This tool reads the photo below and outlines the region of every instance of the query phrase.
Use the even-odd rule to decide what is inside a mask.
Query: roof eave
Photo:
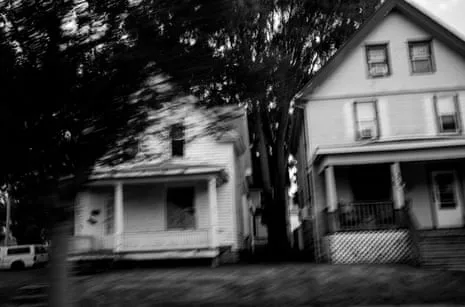
[[[346,55],[362,42],[371,31],[376,26],[390,13],[395,9],[398,9],[411,20],[419,25],[424,29],[432,34],[432,36],[446,44],[450,48],[465,58],[465,41],[454,33],[449,29],[439,23],[434,19],[426,14],[416,7],[404,0],[386,0],[380,7],[339,49],[336,53],[296,95],[298,97],[305,100],[319,85],[323,83],[326,79],[339,65],[344,60]]]

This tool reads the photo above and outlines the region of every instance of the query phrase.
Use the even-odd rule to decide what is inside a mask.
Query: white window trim
[[[458,94],[453,94],[449,95],[434,95],[433,98],[433,105],[436,124],[436,128],[437,134],[442,135],[457,135],[462,133],[462,121],[461,116],[459,99]],[[456,131],[442,131],[442,127],[440,115],[438,109],[438,102],[439,98],[452,98],[454,102],[455,114],[456,122],[457,128],[456,126]]]
[[[378,108],[378,104],[377,100],[368,100],[364,101],[354,101],[353,106],[354,125],[355,135],[355,140],[358,141],[364,141],[378,139],[380,136],[380,122]],[[359,120],[358,116],[357,107],[358,104],[372,104],[374,109],[375,117],[374,122],[375,120],[375,125],[376,133],[370,138],[362,138],[361,136],[361,132],[359,126],[360,121]]]

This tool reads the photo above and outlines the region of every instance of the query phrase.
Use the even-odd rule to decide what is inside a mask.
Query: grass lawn
[[[465,304],[465,272],[455,272],[424,270],[406,266],[356,265],[351,266],[303,264],[243,265],[220,266],[214,269],[207,267],[157,268],[143,268],[128,270],[116,270],[95,275],[75,278],[75,288],[79,293],[81,298],[91,298],[98,302],[100,306],[254,306],[332,306],[440,303],[457,304]]]

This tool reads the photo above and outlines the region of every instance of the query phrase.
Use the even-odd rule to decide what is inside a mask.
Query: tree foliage
[[[286,138],[289,119],[289,114],[294,96],[346,41],[365,19],[373,13],[380,0],[362,0],[352,1],[330,0],[279,0],[275,1],[259,0],[243,0],[234,2],[230,18],[215,32],[194,31],[193,41],[213,50],[208,72],[188,81],[188,87],[208,105],[228,104],[233,103],[247,105],[254,144],[253,150],[259,158],[255,162],[260,164],[261,173],[255,175],[260,178],[265,192],[266,214],[271,244],[278,250],[285,250],[287,244],[286,227],[285,189],[287,177],[287,168],[288,156]],[[202,51],[199,55],[193,51],[193,56],[209,54]]]
[[[270,238],[275,247],[286,247],[284,193],[287,159],[286,132],[293,96],[348,38],[358,26],[373,10],[378,0],[343,1],[339,0],[215,0],[134,0],[130,1],[114,0],[2,0],[0,4],[0,81],[4,89],[0,107],[3,148],[0,157],[4,162],[0,174],[0,183],[11,183],[17,194],[29,194],[33,191],[54,190],[61,176],[73,174],[77,185],[86,180],[89,169],[104,155],[109,163],[114,163],[134,156],[140,134],[150,123],[148,113],[170,98],[159,93],[160,86],[167,82],[174,85],[172,93],[182,89],[194,93],[207,105],[232,104],[248,105],[255,152],[259,153],[262,179],[266,195]]]

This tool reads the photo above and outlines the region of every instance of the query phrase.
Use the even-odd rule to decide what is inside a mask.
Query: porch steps
[[[426,268],[437,269],[456,270],[465,271],[465,229],[452,229],[450,230],[437,230],[419,231],[419,241],[420,261],[422,266]]]

